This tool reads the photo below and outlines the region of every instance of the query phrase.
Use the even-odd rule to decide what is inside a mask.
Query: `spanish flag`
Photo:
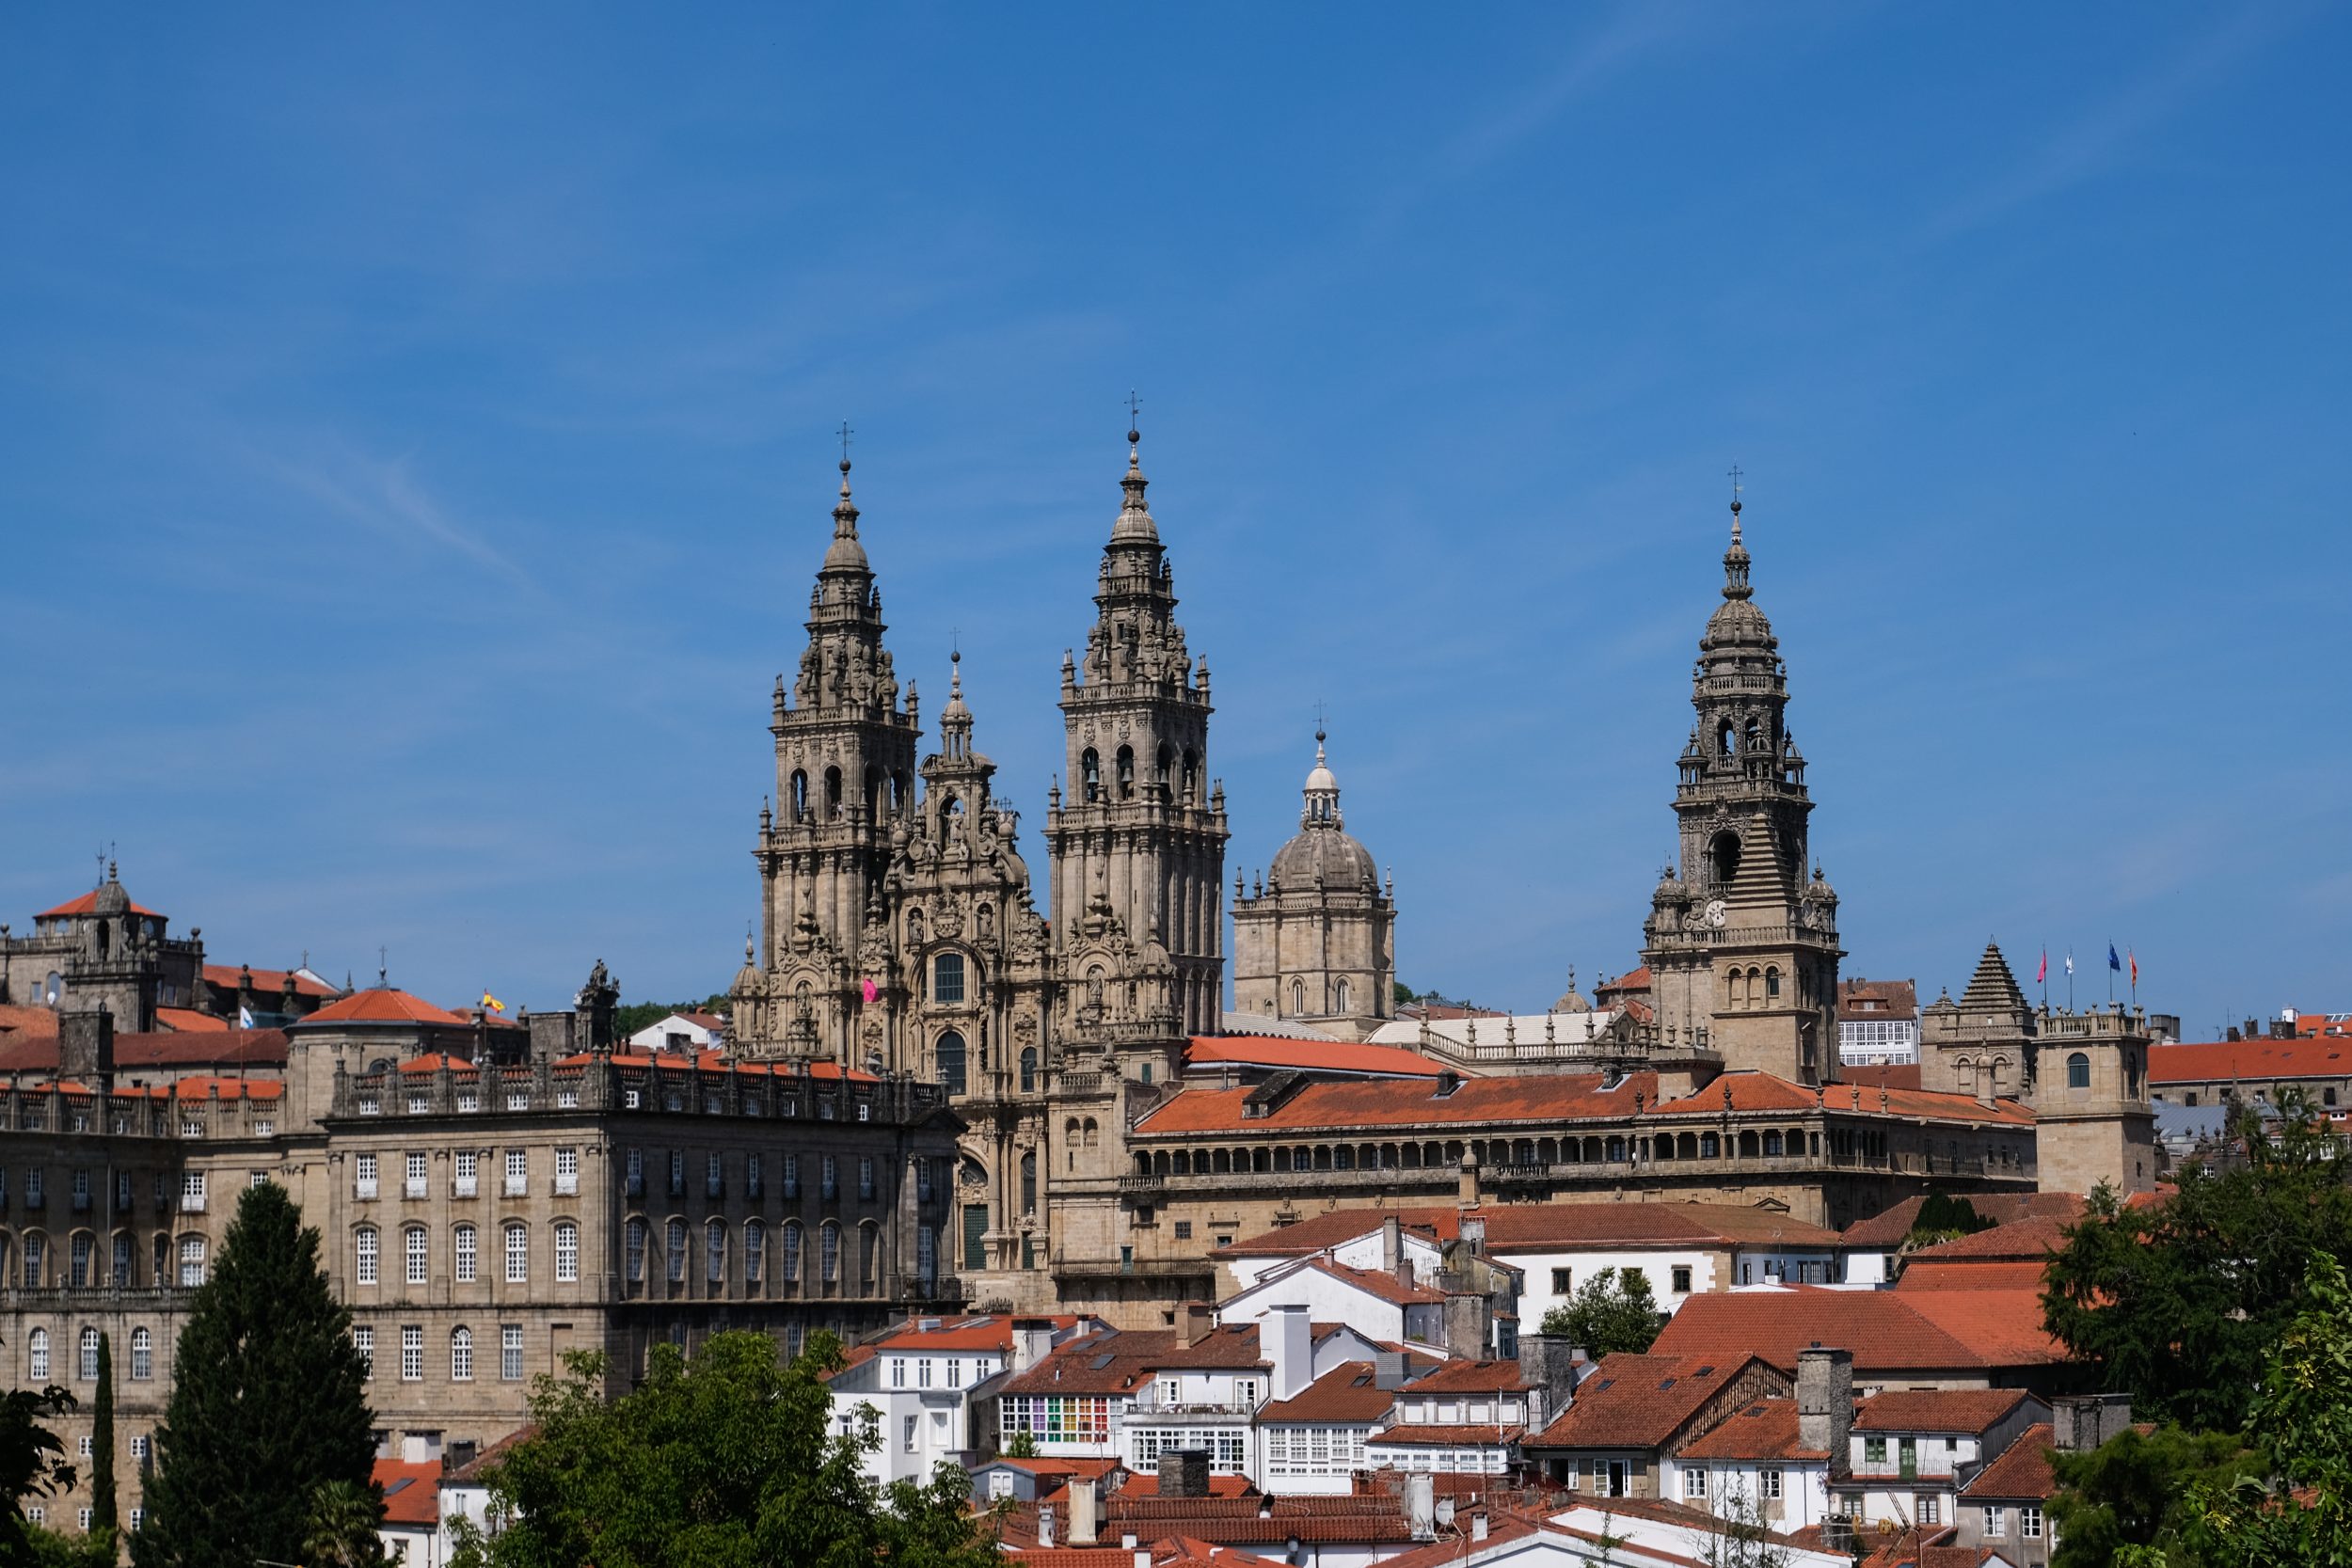
[[[485,990],[481,998],[480,1006],[492,1011],[502,1015],[506,1009],[504,1004]]]

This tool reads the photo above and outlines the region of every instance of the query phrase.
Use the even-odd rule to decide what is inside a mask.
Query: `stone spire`
[[[1327,734],[1320,724],[1315,734],[1316,749],[1314,763],[1305,782],[1303,791],[1302,826],[1325,825],[1335,828],[1343,825],[1339,800],[1340,790],[1334,774],[1328,767],[1325,747]]]
[[[1158,544],[1156,526],[1148,510],[1145,499],[1148,482],[1139,467],[1139,431],[1132,426],[1127,435],[1130,444],[1130,466],[1121,481],[1124,497],[1120,515],[1115,524],[1111,537],[1114,545],[1125,539]]]

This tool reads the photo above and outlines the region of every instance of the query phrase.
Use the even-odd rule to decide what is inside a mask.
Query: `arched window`
[[[1135,791],[1135,754],[1132,746],[1120,745],[1116,756],[1118,798],[1122,800],[1133,800]]]
[[[743,1238],[744,1281],[747,1291],[755,1291],[761,1284],[764,1273],[766,1237],[764,1223],[756,1218],[746,1222]]]
[[[198,1288],[205,1283],[208,1257],[208,1247],[205,1238],[199,1236],[183,1238],[180,1243],[180,1283],[184,1288]]]
[[[159,1232],[152,1238],[151,1284],[157,1288],[164,1288],[170,1283],[170,1239],[168,1235]],[[0,1271],[0,1278],[5,1278],[5,1273]]]
[[[109,1282],[118,1288],[130,1288],[133,1284],[133,1238],[128,1230],[115,1232],[112,1238],[112,1270]],[[0,1267],[0,1278],[5,1276],[5,1269]]]
[[[1721,1143],[1717,1133],[1710,1132],[1700,1135],[1700,1157],[1706,1159],[1715,1159],[1721,1156]]]
[[[880,1229],[875,1222],[866,1221],[859,1224],[859,1279],[863,1288],[870,1291],[876,1282]]]
[[[95,1326],[86,1326],[80,1331],[77,1347],[77,1376],[82,1381],[95,1381],[99,1374],[100,1332]]]
[[[808,795],[808,780],[805,770],[796,768],[789,777],[788,814],[792,820],[800,821],[807,819],[809,807]]]
[[[50,1344],[47,1329],[34,1327],[28,1335],[28,1381],[37,1387],[47,1385],[51,1375]]]
[[[1170,784],[1175,757],[1173,748],[1163,743],[1156,752],[1154,783],[1164,794]]]
[[[952,1094],[962,1095],[967,1089],[966,1047],[963,1036],[952,1030],[940,1035],[935,1050],[939,1085]],[[958,957],[954,955],[942,955],[942,964],[948,958]],[[958,981],[961,986],[960,957]]]
[[[1025,1214],[1034,1215],[1037,1205],[1037,1159],[1034,1150],[1024,1152],[1020,1164],[1020,1175],[1022,1210]]]
[[[376,1285],[379,1278],[379,1233],[373,1226],[362,1226],[355,1234],[355,1281],[360,1285]]]
[[[1181,780],[1182,798],[1188,802],[1197,799],[1198,787],[1199,759],[1198,753],[1188,747],[1184,752]]]
[[[1737,751],[1737,736],[1735,727],[1732,722],[1726,720],[1721,723],[1718,733],[1719,749],[1724,757],[1733,757]]]
[[[965,967],[963,955],[953,952],[943,952],[936,957],[934,967],[933,1000],[943,1004],[961,1004],[965,999]]]
[[[1306,1009],[1303,981],[1294,977],[1291,988],[1291,1011],[1294,1016],[1304,1016]]]
[[[843,810],[843,779],[841,769],[836,766],[827,768],[824,776],[825,799],[825,815],[828,819],[839,819]]]
[[[562,1219],[553,1226],[553,1240],[556,1280],[560,1282],[576,1282],[579,1278],[580,1246],[580,1229],[577,1222]]]
[[[1736,877],[1740,859],[1740,840],[1736,832],[1726,830],[1717,833],[1709,844],[1708,858],[1712,884],[1719,889],[1727,886]],[[1727,739],[1731,730],[1726,724],[1724,732]]]
[[[779,1276],[787,1285],[797,1285],[801,1278],[801,1261],[803,1232],[799,1221],[787,1221],[783,1228]]]
[[[428,1268],[428,1232],[421,1226],[407,1227],[404,1233],[405,1265],[405,1278],[408,1284],[422,1284],[426,1282]]]
[[[94,1238],[86,1232],[77,1232],[71,1238],[68,1286],[77,1289],[87,1288],[90,1283],[90,1268],[94,1247]]]
[[[865,771],[862,799],[866,816],[869,821],[876,818],[882,792],[882,775],[879,768],[869,765]]]
[[[648,1237],[646,1222],[643,1218],[631,1216],[625,1224],[625,1277],[630,1283],[642,1283],[644,1278],[645,1256]]]
[[[723,1220],[714,1218],[707,1222],[706,1227],[706,1281],[714,1287],[723,1286],[725,1280],[726,1243],[726,1226]]]
[[[1334,996],[1336,1013],[1343,1016],[1350,1012],[1351,990],[1348,979],[1341,978],[1336,983]]]
[[[528,1227],[519,1221],[504,1226],[504,1245],[505,1280],[510,1283],[527,1283],[529,1276],[529,1239]]]
[[[454,1277],[457,1283],[474,1283],[478,1276],[478,1232],[472,1225],[458,1225],[453,1231],[454,1270]]]
[[[1022,1092],[1035,1092],[1038,1063],[1038,1050],[1034,1047],[1025,1047],[1019,1054],[1020,1086]]]
[[[2090,1085],[2090,1060],[2086,1053],[2077,1052],[2070,1054],[2067,1059],[2067,1086],[2071,1089],[2088,1089]]]
[[[451,1377],[453,1381],[461,1382],[471,1381],[473,1376],[473,1345],[470,1328],[459,1325],[451,1333]]]
[[[1768,1004],[1777,1002],[1781,993],[1781,979],[1779,970],[1774,966],[1766,968],[1764,978],[1764,996]]]
[[[1767,1130],[1762,1136],[1762,1153],[1766,1158],[1780,1157],[1783,1152],[1783,1142],[1782,1133],[1777,1130]]]
[[[1083,1124],[1082,1138],[1084,1147],[1090,1148],[1096,1147],[1099,1133],[1099,1125],[1093,1117],[1087,1117]]]
[[[152,1379],[152,1338],[151,1331],[143,1326],[133,1329],[131,1343],[131,1376],[134,1380],[144,1381]]]
[[[837,1282],[839,1274],[841,1231],[836,1222],[827,1221],[820,1227],[820,1283],[830,1286]]]
[[[672,1284],[681,1284],[686,1276],[689,1244],[687,1226],[682,1219],[673,1218],[666,1224],[665,1242],[666,1278]]]
[[[46,1236],[39,1231],[29,1231],[23,1237],[23,1283],[27,1288],[39,1288],[45,1285]]]
[[[1083,796],[1086,800],[1091,802],[1101,798],[1100,758],[1096,750],[1089,746],[1081,754],[1081,776]]]

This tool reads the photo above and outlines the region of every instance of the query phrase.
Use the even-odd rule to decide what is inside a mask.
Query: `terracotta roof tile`
[[[1853,1429],[1861,1431],[1980,1433],[2009,1415],[2027,1395],[2021,1389],[1906,1389],[1884,1391],[1857,1402]]]
[[[2038,1298],[2019,1291],[1853,1291],[1803,1287],[1692,1296],[1670,1319],[1652,1348],[1658,1354],[1729,1356],[1753,1353],[1784,1372],[1794,1372],[1798,1351],[1815,1344],[1851,1349],[1857,1376],[1939,1370],[1974,1371],[1992,1368],[2046,1364],[2063,1359],[2062,1350],[2042,1331]]]
[[[1448,1095],[1391,1081],[1330,1081],[1307,1084],[1263,1117],[1245,1117],[1243,1104],[1254,1091],[1247,1088],[1190,1089],[1177,1093],[1143,1117],[1135,1130],[1143,1136],[1195,1132],[1230,1132],[1466,1123],[1544,1126],[1563,1119],[1631,1117],[1635,1094],[1656,1097],[1655,1073],[1632,1073],[1609,1090],[1598,1074],[1528,1075],[1461,1080]]]
[[[298,1022],[302,1025],[324,1025],[333,1023],[393,1023],[463,1026],[469,1021],[409,993],[389,987],[359,990],[323,1006]]]
[[[1531,1386],[1518,1362],[1511,1360],[1485,1360],[1463,1357],[1449,1360],[1410,1385],[1413,1393],[1496,1393],[1520,1390]]]
[[[1764,1072],[1742,1071],[1724,1073],[1703,1089],[1682,1099],[1653,1106],[1650,1115],[1670,1116],[1724,1111],[1726,1089],[1730,1096],[1729,1111],[1801,1112],[1820,1106],[1831,1112],[1877,1112],[1883,1107],[1888,1114],[1918,1119],[1984,1124],[2032,1126],[2034,1114],[2015,1100],[1998,1100],[1987,1107],[1972,1096],[1892,1087],[1865,1089],[1860,1084],[1830,1084],[1817,1090]]]
[[[1300,1069],[1307,1071],[1386,1077],[1433,1077],[1447,1069],[1411,1049],[1330,1040],[1232,1036],[1191,1037],[1186,1053],[1187,1064],[1195,1068],[1232,1065]]]
[[[0,1006],[0,1037],[54,1037],[57,1031],[57,1013],[49,1006]]]
[[[283,1068],[287,1055],[287,1036],[279,1029],[117,1035],[114,1044],[118,1078],[146,1070],[201,1067]],[[9,1036],[0,1039],[0,1072],[55,1072],[59,1065],[59,1041],[55,1035],[36,1037]]]
[[[1877,1065],[1840,1065],[1839,1081],[1844,1084],[1861,1085],[1866,1091],[1866,1101],[1881,1085],[1892,1090],[1919,1090],[1922,1086],[1922,1067],[1917,1063]]]
[[[2032,1215],[1998,1225],[1978,1232],[1925,1247],[1911,1255],[1913,1260],[2028,1259],[2039,1261],[2064,1244],[2064,1231],[2072,1220],[2049,1215]]]
[[[1384,1445],[1401,1447],[1442,1446],[1446,1447],[1498,1446],[1518,1440],[1524,1430],[1520,1425],[1401,1423],[1369,1434],[1365,1440],[1368,1447]]]
[[[2324,1036],[2288,1040],[2263,1038],[2235,1041],[2152,1045],[2149,1052],[2149,1077],[2152,1085],[2200,1084],[2235,1079],[2257,1084],[2281,1078],[2344,1078],[2352,1075],[2352,1037]]]
[[[412,1528],[437,1528],[439,1521],[438,1488],[441,1467],[438,1462],[404,1462],[379,1458],[373,1462],[373,1480],[383,1490],[386,1524]]]
[[[95,912],[100,890],[94,889],[75,898],[48,910],[40,911],[35,916],[36,920],[90,914]],[[149,909],[135,902],[127,902],[127,911],[134,915],[161,918],[159,911]]]
[[[1081,1320],[1072,1315],[1033,1318],[1025,1314],[997,1314],[942,1317],[937,1328],[922,1329],[919,1317],[869,1342],[874,1348],[933,1351],[964,1350],[993,1350],[1008,1352],[1012,1348],[1014,1323],[1034,1321],[1050,1323],[1057,1332],[1073,1329]]]
[[[1679,1429],[1744,1371],[1753,1357],[1746,1354],[1663,1354],[1654,1348],[1650,1354],[1611,1354],[1576,1389],[1571,1404],[1528,1443],[1531,1448],[1653,1448],[1672,1440]]]
[[[230,990],[238,990],[243,975],[249,974],[254,991],[263,993],[281,993],[288,978],[293,978],[296,994],[323,998],[335,997],[337,990],[298,972],[207,963],[202,967],[202,977],[208,985]]]
[[[1685,1246],[1773,1242],[1825,1248],[1839,1243],[1839,1235],[1775,1210],[1727,1204],[1558,1202],[1487,1206],[1472,1212],[1486,1222],[1488,1249],[1503,1251],[1570,1246]],[[1393,1210],[1334,1210],[1218,1249],[1220,1257],[1296,1256],[1327,1250],[1378,1229],[1391,1213],[1406,1228],[1430,1238],[1450,1240],[1457,1236],[1462,1211],[1453,1207],[1421,1207]]]
[[[1979,1260],[1917,1261],[1915,1257],[1905,1264],[1895,1289],[1904,1291],[2004,1290],[2016,1291],[2040,1290],[2047,1265],[2041,1261],[2001,1259]]]
[[[1999,1225],[2037,1214],[2071,1221],[2082,1215],[2086,1200],[2079,1195],[2058,1193],[1967,1195],[1967,1200],[1981,1217]],[[1843,1235],[1846,1244],[1894,1251],[1907,1237],[1926,1198],[1922,1196],[1903,1199],[1880,1213],[1849,1226]]]
[[[158,1006],[155,1020],[166,1030],[178,1033],[226,1032],[233,1028],[233,1021],[190,1008]]]
[[[1269,1402],[1261,1407],[1257,1419],[1262,1423],[1306,1422],[1375,1422],[1384,1417],[1393,1402],[1395,1391],[1376,1386],[1374,1362],[1352,1361],[1340,1364],[1290,1400]]]
[[[1000,1391],[1008,1394],[1080,1395],[1130,1393],[1161,1369],[1246,1370],[1263,1366],[1256,1323],[1216,1326],[1197,1343],[1186,1344],[1179,1331],[1102,1331],[1063,1343],[1027,1370],[1009,1379]]]
[[[1128,1499],[1159,1498],[1157,1472],[1129,1472],[1116,1489],[1115,1495]],[[1209,1479],[1209,1497],[1234,1497],[1257,1495],[1257,1489],[1246,1475],[1213,1474]]]
[[[2058,1490],[2054,1473],[2054,1427],[2045,1421],[2029,1427],[2005,1450],[1985,1466],[1963,1490],[1963,1497],[1985,1499],[2045,1499]]]
[[[451,1472],[445,1479],[447,1485],[470,1486],[483,1484],[486,1469],[501,1461],[517,1445],[536,1435],[538,1429],[534,1423],[518,1429],[481,1450],[471,1461]]]
[[[1829,1459],[1827,1450],[1810,1450],[1801,1448],[1798,1403],[1793,1398],[1768,1398],[1745,1406],[1706,1433],[1681,1445],[1677,1451],[1679,1458],[1730,1461],[1758,1459]]]

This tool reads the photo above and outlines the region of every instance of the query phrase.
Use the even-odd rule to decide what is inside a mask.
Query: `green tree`
[[[1540,1333],[1562,1337],[1596,1356],[1621,1352],[1634,1354],[1646,1353],[1663,1325],[1646,1274],[1637,1267],[1596,1272],[1576,1292],[1570,1303],[1552,1307],[1541,1321]]]
[[[46,1423],[72,1412],[74,1398],[63,1387],[50,1386],[40,1389],[16,1389],[0,1395],[0,1563],[24,1560],[32,1549],[31,1528],[23,1510],[27,1498],[70,1489],[75,1482],[75,1471],[66,1460],[62,1442]]]
[[[2206,1478],[2191,1487],[2183,1535],[2212,1564],[2257,1563],[2283,1568],[2340,1568],[2352,1561],[2352,1296],[2342,1262],[2326,1253],[2312,1255],[2304,1282],[2305,1307],[2291,1323],[2268,1361],[2251,1416],[2270,1466],[2267,1477]]]
[[[2048,1507],[2058,1543],[2052,1559],[2053,1568],[2106,1568],[2137,1549],[2155,1552],[2154,1563],[2171,1560],[2182,1551],[2182,1529],[2187,1519],[2186,1499],[2193,1482],[2217,1477],[2229,1481],[2260,1470],[2260,1464],[2236,1437],[2219,1433],[2193,1433],[2173,1426],[2160,1426],[2149,1434],[2128,1429],[2094,1450],[2056,1453],[2052,1465],[2060,1489]]]
[[[1930,1195],[1924,1201],[1905,1240],[1913,1245],[1927,1245],[1980,1231],[1991,1225],[1965,1197],[1954,1197],[1939,1192]]]
[[[0,1560],[28,1562],[32,1568],[114,1568],[116,1558],[111,1540],[102,1541],[95,1528],[87,1534],[70,1534],[38,1526],[27,1526],[27,1555],[22,1559],[0,1557]]]
[[[99,1339],[97,1361],[97,1385],[94,1396],[92,1445],[92,1518],[89,1535],[105,1548],[107,1560],[111,1562],[119,1518],[115,1468],[115,1400],[113,1385],[110,1336],[102,1330]]]
[[[2201,1164],[2182,1170],[2177,1192],[2162,1204],[2128,1207],[2103,1187],[2046,1270],[2042,1302],[2047,1328],[2078,1358],[2095,1365],[2106,1388],[2132,1392],[2137,1411],[2200,1430],[2242,1430],[2271,1348],[2308,1304],[2307,1265],[2313,1254],[2352,1260],[2352,1158],[2298,1090],[2280,1094],[2277,1130],[2266,1132],[2250,1113],[2235,1124],[2246,1162],[2209,1175]]]
[[[893,1568],[990,1568],[1000,1557],[969,1518],[969,1479],[957,1465],[944,1463],[930,1481],[877,1488],[862,1470],[863,1455],[880,1446],[871,1419],[850,1436],[834,1435],[824,1373],[839,1365],[837,1346],[821,1335],[807,1354],[787,1367],[765,1334],[714,1334],[691,1360],[671,1345],[654,1347],[644,1382],[617,1401],[602,1397],[607,1364],[597,1353],[572,1353],[564,1379],[540,1378],[530,1402],[537,1434],[513,1447],[487,1475],[496,1513],[512,1522],[491,1538],[463,1527],[457,1562],[474,1568],[726,1568],[739,1564],[856,1564],[886,1560]]]
[[[319,1265],[319,1232],[301,1227],[297,1209],[281,1186],[268,1181],[243,1193],[211,1276],[199,1290],[177,1345],[171,1396],[154,1439],[157,1466],[144,1495],[148,1516],[132,1543],[138,1568],[202,1568],[268,1560],[286,1563],[303,1560],[314,1495],[322,1484],[343,1481],[373,1494],[373,1424],[364,1395],[364,1365],[351,1340],[349,1313],[335,1301]]]
[[[363,1486],[345,1479],[323,1482],[311,1492],[303,1547],[309,1568],[372,1568],[384,1560],[380,1536],[382,1504],[372,1485]]]

